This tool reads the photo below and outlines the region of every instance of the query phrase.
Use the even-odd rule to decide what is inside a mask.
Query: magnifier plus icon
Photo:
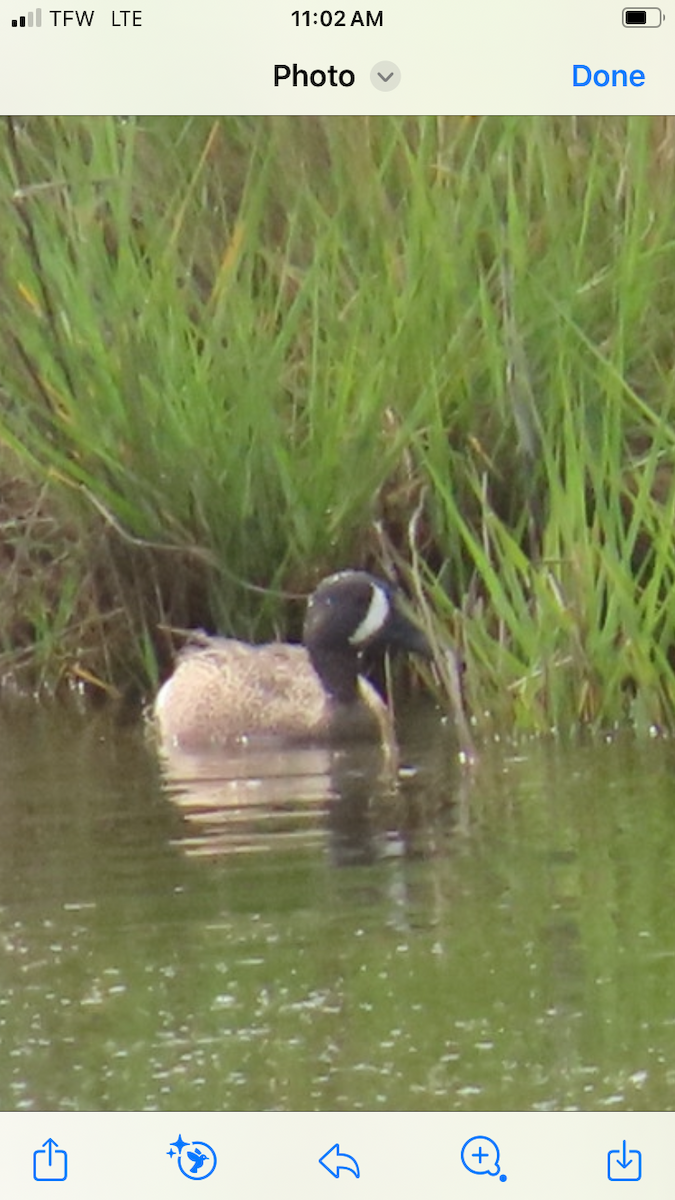
[[[476,1135],[465,1142],[461,1150],[461,1162],[470,1173],[478,1175],[489,1175],[493,1177],[499,1177],[500,1182],[505,1182],[507,1178],[506,1174],[501,1174],[499,1147],[493,1139],[482,1135]]]

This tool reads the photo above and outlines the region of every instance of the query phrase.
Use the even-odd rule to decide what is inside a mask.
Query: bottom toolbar
[[[633,1183],[639,1197],[665,1196],[673,1188],[669,1143],[673,1116],[660,1113],[531,1113],[527,1114],[387,1113],[83,1113],[5,1113],[0,1119],[5,1150],[2,1172],[3,1193],[16,1198],[34,1194],[39,1183],[59,1184],[55,1195],[118,1200],[121,1190],[160,1189],[163,1200],[183,1194],[188,1183],[202,1183],[224,1193],[251,1196],[292,1192],[293,1200],[317,1200],[326,1188],[357,1189],[360,1196],[410,1198],[411,1191],[438,1189],[462,1200],[488,1196],[505,1185],[522,1200],[538,1200],[544,1187],[548,1197],[569,1200],[570,1189],[594,1195],[618,1182]]]

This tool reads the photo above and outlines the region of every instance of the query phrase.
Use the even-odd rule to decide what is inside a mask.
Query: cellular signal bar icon
[[[29,28],[35,27],[40,28],[42,23],[42,17],[41,8],[36,8],[35,13],[30,12],[25,16],[21,16],[11,20],[12,27]]]

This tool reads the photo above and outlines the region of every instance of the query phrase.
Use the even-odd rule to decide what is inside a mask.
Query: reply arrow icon
[[[351,1171],[358,1179],[360,1175],[358,1163],[352,1156],[340,1152],[339,1143],[335,1143],[319,1160],[320,1164],[332,1175],[337,1179],[341,1170],[346,1170]]]

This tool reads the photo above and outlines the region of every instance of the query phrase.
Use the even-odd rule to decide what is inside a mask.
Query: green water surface
[[[376,754],[275,756],[262,778],[250,768],[200,771],[184,785],[167,782],[139,727],[119,728],[109,718],[20,707],[0,717],[0,1108],[8,1110],[449,1110],[675,1109],[675,751],[666,740],[636,744],[631,738],[562,748],[554,744],[488,747],[471,775],[458,770],[449,732],[432,712],[403,723],[401,767],[396,784]]]

